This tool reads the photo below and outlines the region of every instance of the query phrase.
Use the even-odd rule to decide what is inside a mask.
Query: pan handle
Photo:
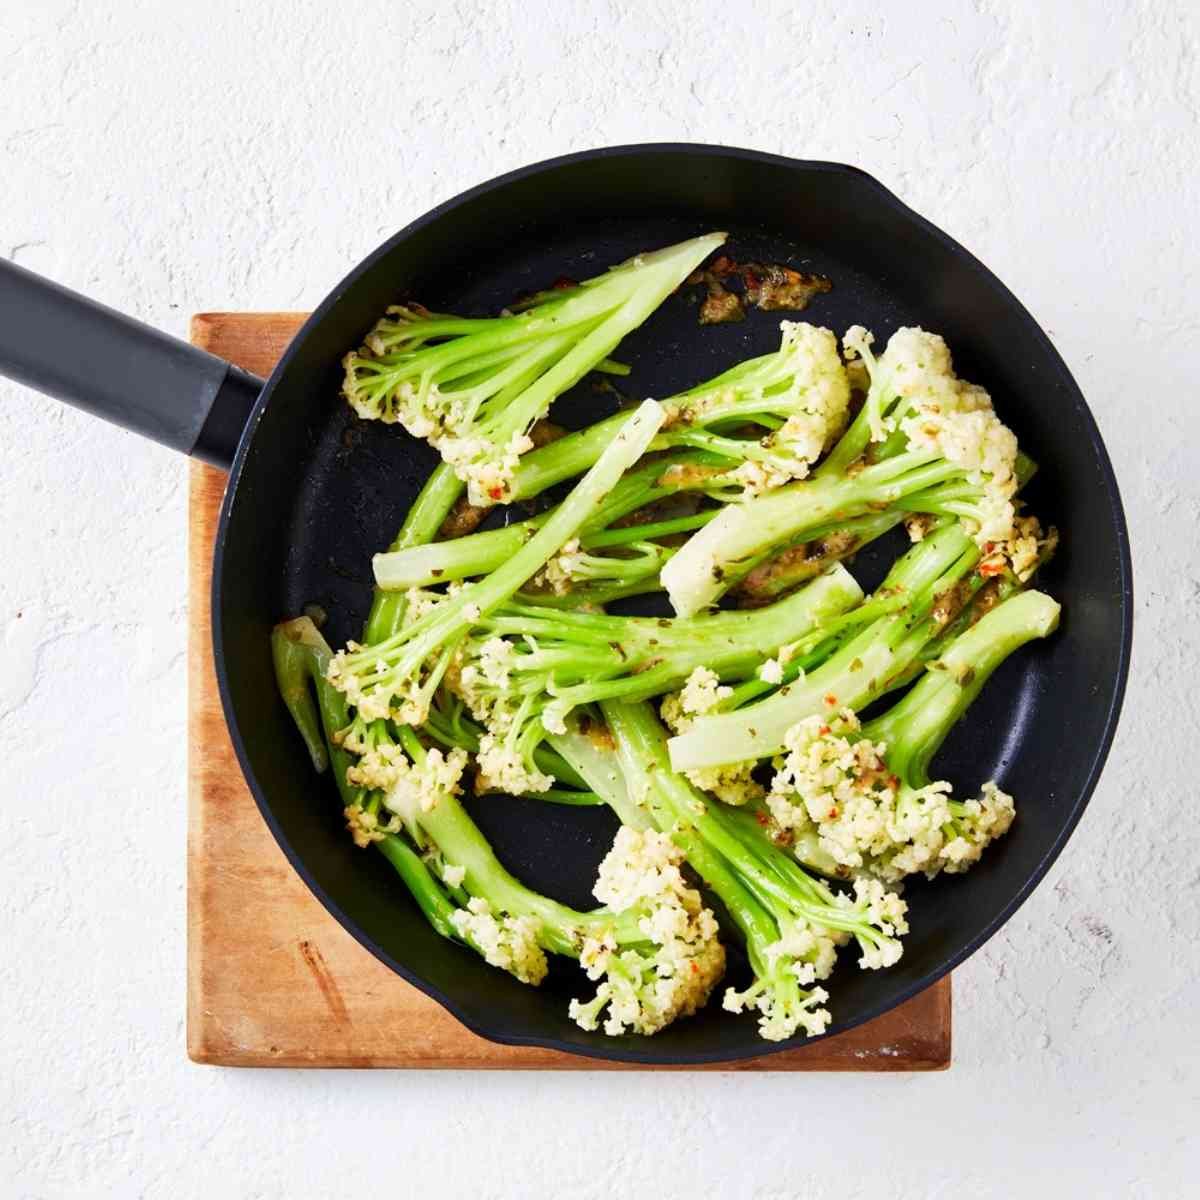
[[[246,371],[5,260],[0,260],[0,374],[187,454],[228,470],[263,381]]]

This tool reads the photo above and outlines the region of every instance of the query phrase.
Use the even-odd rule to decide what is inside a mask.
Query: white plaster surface
[[[579,2],[168,3],[7,0],[0,7],[0,253],[181,335],[193,310],[306,308],[385,234],[463,188],[524,162],[597,144],[670,139],[723,142],[860,164],[989,262],[1049,329],[1093,406],[1115,461],[1132,527],[1138,590],[1136,660],[1122,726],[1102,785],[1064,858],[1006,931],[955,975],[955,1066],[938,1076],[533,1075],[261,1072],[196,1068],[184,1055],[185,463],[170,454],[5,383],[0,395],[0,1196],[24,1197],[466,1195],[853,1197],[1184,1197],[1198,1192],[1200,897],[1196,679],[1200,666],[1200,367],[1197,177],[1200,173],[1200,20],[1196,6],[1156,0],[1094,4]]]

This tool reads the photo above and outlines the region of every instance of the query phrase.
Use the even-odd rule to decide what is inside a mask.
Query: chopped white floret
[[[573,538],[564,544],[556,555],[552,556],[532,581],[533,586],[554,592],[557,595],[567,595],[578,578],[578,571],[582,555],[581,544],[579,538]]]
[[[381,840],[400,829],[400,823],[396,818],[390,817],[382,823],[376,813],[355,805],[349,805],[342,810],[347,822],[347,827],[356,846],[363,848]]]
[[[680,705],[683,713],[691,717],[709,712],[722,701],[732,696],[732,687],[721,685],[716,673],[705,667],[697,667],[690,674],[680,692]]]
[[[758,676],[762,681],[776,686],[783,682],[784,672],[782,657],[769,659],[759,666]]]
[[[457,909],[449,918],[457,933],[478,949],[488,963],[509,972],[522,982],[535,986],[539,985],[546,975],[548,966],[545,954],[538,942],[540,926],[534,918],[528,916],[494,915],[488,901],[474,896],[465,909]]]
[[[724,951],[719,941],[716,919],[681,873],[683,854],[667,834],[622,827],[600,868],[594,892],[597,898],[616,912],[638,914],[637,929],[653,949],[621,949],[612,929],[595,932],[584,940],[580,961],[590,979],[601,982],[591,1001],[572,1000],[569,1011],[572,1018],[585,1029],[598,1029],[602,1016],[604,1032],[615,1037],[628,1031],[652,1034],[679,1017],[689,1015],[702,1006],[724,970]]]
[[[446,885],[452,888],[462,887],[467,872],[463,866],[444,863],[441,869],[441,878]]]
[[[384,790],[384,805],[404,820],[414,821],[421,811],[430,811],[443,796],[459,794],[461,787],[461,778],[467,763],[467,753],[459,747],[445,752],[436,747],[426,751],[423,763],[416,764],[402,754],[390,756],[383,762],[368,755],[346,773],[349,780],[361,786],[378,787]],[[371,772],[370,780],[362,774],[364,766]]]
[[[515,668],[516,646],[503,638],[493,637],[484,642],[480,648],[479,657],[479,667],[487,683],[501,691],[508,690],[510,683],[510,673]]]
[[[512,795],[520,795],[545,792],[554,786],[553,778],[531,766],[517,749],[509,745],[505,737],[490,730],[482,735],[477,758],[479,769],[485,787]]]
[[[978,800],[954,801],[950,784],[939,780],[918,788],[905,785],[891,771],[886,760],[887,744],[859,737],[860,723],[850,710],[829,718],[814,716],[798,722],[785,736],[786,755],[777,760],[777,769],[766,803],[777,826],[794,837],[815,831],[819,847],[843,867],[863,871],[891,883],[918,872],[931,877],[941,871],[962,871],[979,858],[985,845],[1006,832],[1012,820],[1012,799],[989,783]]]
[[[533,440],[525,433],[514,433],[505,446],[498,446],[481,436],[445,436],[436,438],[425,435],[468,488],[468,500],[471,504],[484,507],[504,502],[509,498],[512,484],[522,454],[533,448]]]
[[[993,781],[984,784],[979,798],[967,800],[955,806],[952,820],[954,835],[941,850],[941,856],[945,861],[944,869],[948,873],[962,873],[980,859],[983,851],[991,842],[1007,833],[1015,817],[1015,806],[1012,796],[1004,792]]]
[[[735,806],[741,806],[763,797],[765,790],[753,776],[757,759],[717,766],[688,770],[682,773],[695,787],[712,794],[725,803]],[[662,719],[673,734],[681,734],[691,726],[693,718],[684,712],[681,693],[671,693],[664,697],[660,709]]]

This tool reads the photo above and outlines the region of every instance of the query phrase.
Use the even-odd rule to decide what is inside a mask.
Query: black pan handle
[[[259,378],[227,362],[13,264],[0,259],[0,374],[180,451],[228,469],[263,382]]]

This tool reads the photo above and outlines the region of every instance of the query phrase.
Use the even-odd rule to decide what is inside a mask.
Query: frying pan
[[[330,779],[316,777],[275,690],[268,641],[273,623],[315,602],[328,611],[331,642],[357,635],[371,599],[370,555],[390,541],[434,461],[432,452],[397,427],[357,421],[338,399],[341,359],[390,303],[412,297],[435,309],[484,314],[563,275],[580,279],[641,251],[716,228],[730,230],[729,248],[737,258],[786,263],[829,275],[834,288],[813,301],[805,318],[839,331],[860,322],[884,339],[900,324],[919,324],[945,334],[963,376],[982,383],[1041,470],[1027,493],[1034,511],[1064,531],[1063,545],[1040,582],[1065,606],[1059,633],[1004,664],[946,744],[936,770],[965,790],[995,776],[1018,800],[1018,822],[970,874],[909,887],[911,932],[900,964],[881,973],[841,967],[830,984],[835,1034],[901,1003],[963,961],[1011,916],[1056,859],[1093,791],[1114,733],[1129,664],[1133,586],[1126,526],[1112,469],[1091,414],[1062,360],[1030,314],[978,260],[858,169],[728,148],[669,144],[600,149],[526,167],[462,194],[397,233],[340,282],[308,320],[267,382],[6,263],[0,263],[0,372],[230,470],[215,550],[212,608],[216,672],[233,745],[263,816],[294,867],[331,914],[373,954],[484,1037],[614,1060],[677,1064],[728,1061],[784,1049],[758,1039],[754,1021],[709,1009],[649,1039],[588,1034],[567,1019],[567,1000],[582,982],[572,963],[558,963],[541,989],[530,989],[433,933],[381,856],[357,851],[346,836]],[[503,860],[531,885],[581,907],[616,826],[607,811],[492,797],[469,805]],[[742,324],[703,328],[685,288],[621,346],[631,394],[664,396],[777,344],[777,318],[758,313]],[[582,384],[570,402],[594,419],[603,397]],[[861,555],[853,570],[870,586],[883,552]]]

